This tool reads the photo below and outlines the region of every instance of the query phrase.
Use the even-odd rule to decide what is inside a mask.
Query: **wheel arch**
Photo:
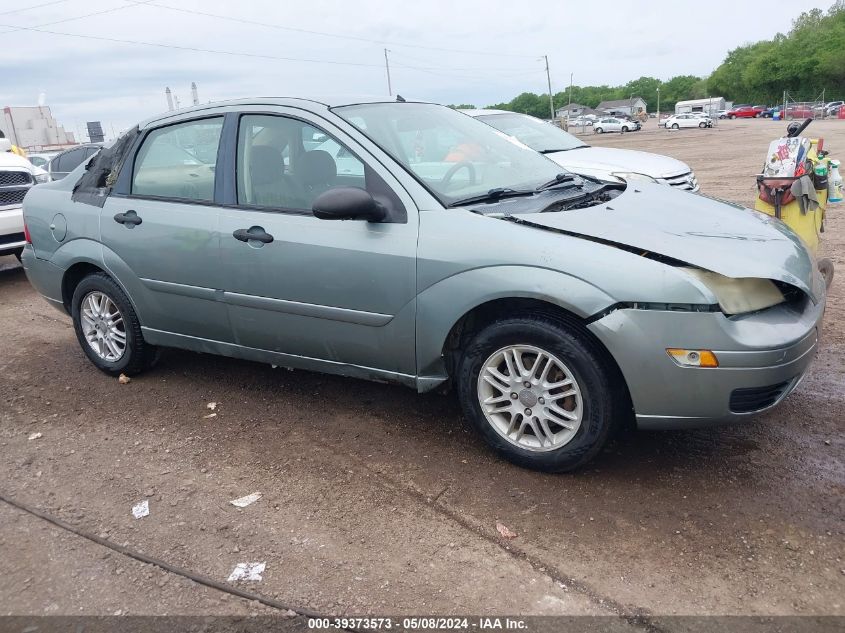
[[[416,335],[418,387],[419,391],[426,391],[448,381],[454,354],[466,341],[466,337],[492,321],[505,315],[546,313],[583,331],[592,340],[596,338],[586,329],[587,319],[614,304],[615,300],[599,288],[581,279],[555,270],[521,266],[496,266],[474,269],[442,280],[418,294]],[[602,343],[596,339],[596,345],[610,356]]]

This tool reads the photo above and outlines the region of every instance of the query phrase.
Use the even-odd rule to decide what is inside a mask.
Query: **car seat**
[[[250,150],[250,163],[249,167],[251,191],[252,195],[248,203],[259,206],[286,208],[306,208],[305,201],[302,191],[295,179],[285,173],[284,159],[281,152],[274,147],[263,145],[255,145]]]

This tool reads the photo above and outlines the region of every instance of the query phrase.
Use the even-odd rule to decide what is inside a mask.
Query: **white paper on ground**
[[[149,503],[146,499],[132,507],[132,513],[135,519],[139,519],[145,517],[149,515]]]
[[[230,504],[242,508],[247,506],[259,500],[263,495],[259,492],[255,492],[246,496],[230,501]]]
[[[262,576],[261,575],[264,571],[266,566],[266,562],[253,562],[251,563],[238,563],[230,575],[227,580],[230,582],[239,580],[256,581],[262,581]]]

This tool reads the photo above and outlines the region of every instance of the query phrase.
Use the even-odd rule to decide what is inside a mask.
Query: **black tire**
[[[679,129],[679,124],[677,123],[675,123],[671,125],[672,129]]]
[[[728,119],[732,120],[736,119],[736,116],[734,115],[729,115]]]
[[[594,133],[598,134],[602,134],[603,133],[603,129],[600,127],[598,127],[594,129]]]
[[[707,123],[706,122],[702,122],[700,123],[699,124],[699,128],[703,128],[707,127]]]
[[[628,132],[629,130],[630,129],[626,126],[624,126],[621,128],[621,132],[624,133]]]
[[[621,403],[625,402],[624,391],[620,392],[619,381],[612,378],[614,374],[604,351],[584,330],[553,315],[540,315],[509,318],[495,322],[476,334],[466,347],[457,367],[456,384],[462,411],[489,445],[502,457],[522,467],[547,472],[562,472],[574,470],[594,458],[605,444],[612,431]],[[559,448],[547,451],[535,451],[522,448],[507,440],[495,430],[482,411],[477,389],[478,377],[484,363],[492,354],[509,345],[531,345],[554,355],[569,368],[581,391],[583,413],[581,423],[573,438]]]
[[[104,373],[114,376],[124,374],[128,376],[135,375],[154,365],[159,355],[158,349],[144,341],[139,320],[129,299],[117,283],[105,273],[94,273],[84,278],[76,287],[71,302],[71,314],[77,338],[83,351],[91,362]],[[122,356],[113,362],[102,358],[91,348],[83,333],[81,319],[81,305],[84,298],[90,293],[96,291],[103,293],[116,305],[123,319],[126,343]]]

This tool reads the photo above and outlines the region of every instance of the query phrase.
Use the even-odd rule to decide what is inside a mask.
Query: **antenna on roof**
[[[406,101],[402,96],[397,94],[396,101],[397,102],[406,102]]]

